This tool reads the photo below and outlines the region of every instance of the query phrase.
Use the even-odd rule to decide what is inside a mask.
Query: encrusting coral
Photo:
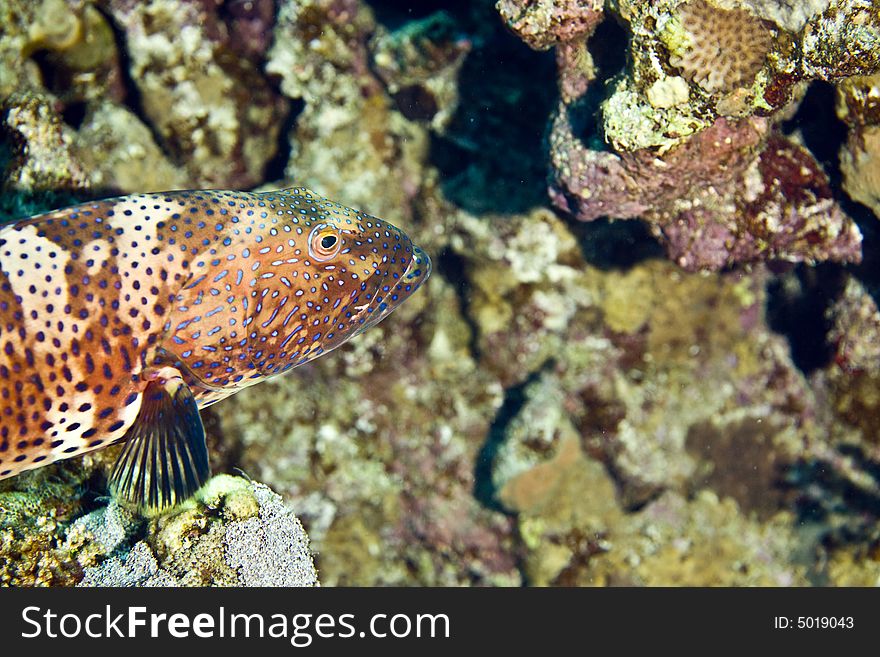
[[[880,73],[868,76],[856,76],[846,79],[838,87],[837,115],[850,127],[847,142],[841,149],[840,160],[843,177],[843,185],[850,197],[872,209],[875,215],[880,219]]]
[[[550,195],[555,205],[581,220],[638,217],[648,222],[675,262],[688,270],[715,270],[738,263],[772,260],[858,262],[861,257],[861,234],[830,193],[827,176],[809,152],[779,132],[778,123],[801,93],[796,83],[814,78],[841,79],[852,74],[853,53],[862,53],[878,28],[878,13],[865,6],[833,2],[811,14],[798,34],[784,29],[749,5],[709,0],[666,0],[654,4],[621,0],[608,6],[630,29],[629,66],[611,84],[611,94],[601,105],[601,124],[585,131],[584,104],[597,73],[593,66],[580,63],[590,54],[573,57],[583,36],[558,46],[562,100],[552,124]],[[862,25],[861,31],[843,30],[820,54],[813,34],[846,17]],[[515,18],[505,2],[498,7],[517,33],[529,32],[526,43],[535,44],[534,36],[520,24],[527,12]],[[564,39],[556,23],[535,21],[530,27]],[[830,47],[839,54],[838,67],[817,65],[818,60],[831,60]],[[880,64],[867,55],[859,59],[863,72]],[[569,8],[595,21],[595,7]],[[604,136],[606,149],[593,146],[593,132]],[[549,36],[537,45],[555,42]]]
[[[252,586],[315,586],[318,582],[307,537],[299,521],[284,504],[280,497],[262,484],[226,475],[215,476],[192,500],[168,514],[147,521],[113,501],[91,502],[82,499],[90,480],[113,462],[105,456],[87,457],[84,463],[60,466],[52,475],[38,471],[5,483],[0,491],[0,585],[165,586],[247,585]]]

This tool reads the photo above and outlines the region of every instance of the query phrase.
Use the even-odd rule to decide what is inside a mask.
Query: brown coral
[[[673,48],[670,57],[670,64],[681,69],[685,77],[696,83],[709,92],[730,91],[746,84],[753,79],[763,66],[772,44],[773,35],[764,22],[744,10],[727,10],[718,8],[703,0],[689,0],[677,8],[677,17],[682,26],[685,39],[681,49]]]

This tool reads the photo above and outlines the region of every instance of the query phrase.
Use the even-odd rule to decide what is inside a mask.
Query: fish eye
[[[341,246],[341,240],[336,227],[328,224],[319,224],[310,232],[308,243],[308,249],[310,257],[317,262],[323,262],[331,259],[337,255]]]

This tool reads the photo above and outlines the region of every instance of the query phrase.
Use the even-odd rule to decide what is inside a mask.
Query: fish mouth
[[[359,333],[368,328],[377,324],[389,315],[418,289],[428,278],[432,270],[432,262],[427,253],[419,247],[412,245],[412,256],[406,268],[393,288],[383,296],[376,296],[371,302],[355,308],[359,311],[351,319],[352,324],[359,324],[357,331]],[[381,281],[376,288],[382,287]],[[360,325],[361,318],[366,320]]]
[[[429,256],[424,250],[417,246],[413,245],[413,255],[408,266],[404,273],[402,278],[405,283],[413,286],[411,290],[406,293],[410,296],[429,277],[432,269],[432,263]]]

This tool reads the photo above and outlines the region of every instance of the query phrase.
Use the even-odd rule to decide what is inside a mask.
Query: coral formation
[[[537,2],[529,0],[498,0],[496,7],[510,29],[531,47],[537,49],[546,49],[558,44],[588,37],[602,19],[603,0],[538,0]]]
[[[880,68],[880,10],[872,0],[833,0],[823,13],[816,16],[806,23],[800,34],[802,54],[800,77],[806,79],[838,80],[845,77],[863,75],[875,72]]]
[[[810,153],[780,134],[777,125],[783,110],[798,93],[796,82],[812,78],[837,79],[853,74],[852,57],[868,48],[878,19],[866,6],[855,9],[833,3],[821,14],[813,14],[799,33],[790,32],[754,12],[754,7],[723,7],[707,0],[657,3],[618,2],[614,8],[631,30],[630,63],[601,106],[601,132],[611,149],[594,147],[578,128],[594,71],[570,55],[574,45],[559,46],[561,100],[551,132],[551,197],[557,206],[587,222],[601,216],[621,218],[641,217],[667,247],[670,257],[688,270],[719,269],[737,263],[771,260],[859,262],[861,255],[861,233],[832,197],[826,175]],[[819,55],[813,33],[846,15],[865,29],[835,31],[836,39]],[[871,71],[878,65],[868,56],[859,59],[858,71]],[[816,63],[822,56],[837,65],[822,68]]]
[[[447,126],[458,105],[458,76],[461,66],[471,49],[471,41],[457,33],[457,24],[451,16],[444,12],[438,12],[423,19],[408,24],[392,32],[383,31],[381,26],[370,42],[373,66],[391,94],[404,117],[413,120],[429,121],[432,127],[440,133]]]
[[[832,392],[836,411],[841,418],[861,429],[866,441],[873,446],[876,458],[880,460],[880,401],[880,314],[876,302],[856,280],[850,279],[843,294],[831,311],[834,324],[828,338],[836,345],[834,365],[829,374],[829,385]]]
[[[148,3],[120,0],[109,4],[110,15],[125,33],[130,75],[137,85],[143,112],[161,139],[161,144],[175,161],[188,169],[189,177],[197,186],[248,187],[261,180],[264,167],[275,151],[280,121],[286,110],[286,103],[274,93],[261,71],[247,55],[261,52],[266,46],[241,39],[241,33],[233,33],[235,22],[228,26],[209,3],[182,3],[175,0],[159,0]],[[244,52],[236,52],[236,45],[244,43]]]
[[[392,109],[392,103],[370,68],[369,35],[376,28],[372,14],[363,3],[352,0],[316,0],[307,2],[286,2],[279,8],[273,44],[268,54],[266,72],[280,77],[281,92],[304,103],[291,136],[291,152],[285,171],[286,176],[353,207],[358,207],[403,226],[410,215],[411,201],[421,177],[421,165],[427,146],[425,135]]]
[[[113,503],[77,520],[69,530],[68,544],[91,539],[107,551],[108,559],[86,568],[79,586],[317,586],[318,579],[309,549],[309,541],[300,523],[285,506],[280,497],[264,485],[226,476],[220,476],[212,480],[199,495],[198,505],[156,522],[143,539],[124,549],[116,548],[124,537],[124,512]],[[122,531],[113,531],[122,524]]]
[[[550,189],[554,204],[587,222],[603,216],[641,217],[651,222],[652,232],[665,243],[670,257],[686,270],[717,270],[735,263],[769,260],[861,260],[861,234],[855,225],[833,200],[825,173],[806,150],[778,136],[768,137],[769,125],[763,118],[732,120],[721,118],[682,144],[669,150],[660,161],[649,151],[619,154],[590,150],[573,134],[564,108],[554,121],[551,137],[551,157],[555,173]],[[690,190],[682,197],[682,188]]]
[[[240,585],[245,586],[313,586],[319,584],[307,537],[299,521],[284,504],[280,497],[262,484],[222,474],[212,479],[195,499],[170,514],[146,522],[112,501],[83,515],[82,493],[86,485],[75,467],[60,481],[36,472],[5,484],[0,496],[0,581],[5,585],[158,586]]]
[[[805,569],[789,560],[798,542],[787,514],[781,513],[765,525],[743,517],[733,499],[721,500],[711,492],[701,491],[691,503],[677,493],[665,493],[634,514],[625,514],[615,501],[615,485],[601,464],[582,455],[575,441],[564,441],[554,459],[511,480],[500,492],[508,504],[519,511],[520,530],[528,550],[524,566],[531,582],[540,585],[591,586],[604,585],[746,585],[785,586],[806,584]]]

